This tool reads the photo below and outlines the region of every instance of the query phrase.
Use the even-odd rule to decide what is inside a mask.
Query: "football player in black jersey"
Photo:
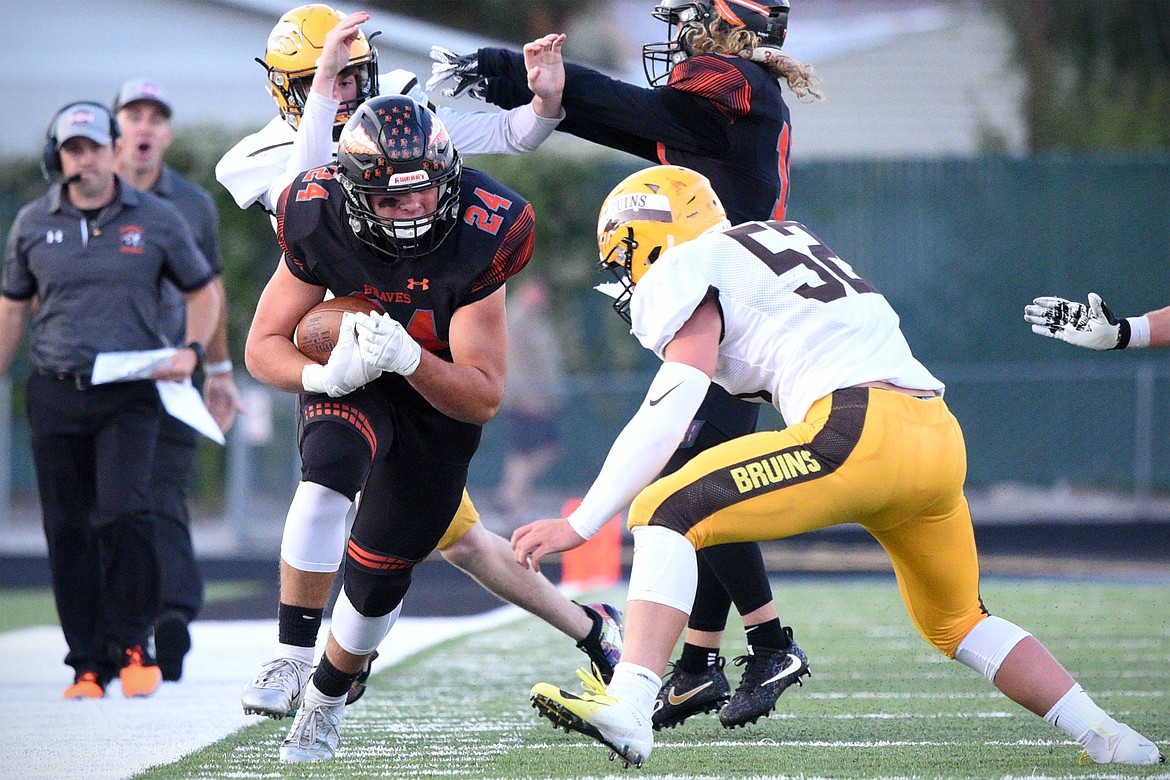
[[[732,223],[785,219],[789,188],[790,121],[779,81],[783,80],[799,99],[820,98],[812,68],[780,52],[787,33],[789,0],[660,0],[652,14],[669,25],[668,41],[644,46],[643,57],[650,88],[629,85],[586,67],[565,63],[566,81],[562,103],[567,115],[557,129],[655,163],[685,166],[704,175],[719,196]],[[750,723],[771,711],[782,692],[809,672],[807,667],[791,665],[792,629],[780,625],[759,546],[753,543],[704,548],[700,553],[698,592],[682,655],[665,681],[654,714],[655,729],[680,725],[688,716],[722,707],[719,720],[729,729]],[[450,79],[449,95],[467,92],[505,108],[530,101],[521,54],[488,47],[461,57],[436,46],[431,53],[436,62],[428,89]],[[713,385],[684,439],[663,473],[671,474],[703,450],[755,430],[759,405],[736,399]],[[749,654],[735,660],[746,667],[733,697],[718,651],[732,599],[748,632]]]
[[[525,199],[478,171],[465,169],[439,117],[407,96],[384,96],[367,101],[347,123],[340,137],[337,164],[303,172],[280,197],[277,211],[278,237],[285,254],[259,301],[246,348],[248,368],[256,378],[278,389],[300,393],[301,487],[320,496],[323,511],[337,511],[328,502],[351,502],[360,489],[363,496],[346,546],[333,539],[314,539],[310,517],[298,549],[282,549],[281,567],[313,561],[313,546],[346,550],[347,561],[324,656],[309,680],[314,647],[290,647],[301,655],[272,661],[295,669],[272,669],[272,680],[294,680],[291,689],[274,686],[269,701],[257,690],[256,712],[299,710],[280,752],[281,761],[329,760],[336,750],[347,691],[397,617],[415,565],[436,548],[461,505],[470,459],[479,445],[482,425],[492,418],[501,402],[506,361],[505,281],[528,263],[533,247],[534,211]],[[328,291],[337,295],[364,294],[381,309],[375,315],[345,314],[338,343],[324,366],[302,356],[290,337],[299,321]],[[318,567],[325,588],[333,575]],[[298,609],[297,604],[281,604],[281,611]]]

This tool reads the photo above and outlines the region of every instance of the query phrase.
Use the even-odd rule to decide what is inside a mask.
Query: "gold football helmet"
[[[617,185],[604,201],[600,212],[597,231],[600,270],[610,272],[625,289],[614,301],[614,309],[629,322],[630,301],[634,287],[664,251],[693,239],[711,230],[729,225],[723,205],[706,177],[690,169],[677,166],[656,166],[636,172]]]
[[[295,129],[298,125],[327,33],[342,20],[343,15],[332,7],[322,4],[301,5],[284,14],[273,28],[268,38],[264,60],[258,60],[267,70],[268,88],[283,118]],[[339,106],[335,124],[339,130],[362,102],[378,93],[377,52],[361,32],[351,47],[351,55],[347,68],[356,70],[358,93],[354,100],[344,101]]]

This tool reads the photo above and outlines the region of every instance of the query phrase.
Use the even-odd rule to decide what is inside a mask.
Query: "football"
[[[327,300],[316,305],[303,316],[293,333],[293,342],[304,355],[317,363],[325,364],[338,340],[342,316],[348,312],[372,313],[380,310],[378,305],[365,296],[356,294]]]

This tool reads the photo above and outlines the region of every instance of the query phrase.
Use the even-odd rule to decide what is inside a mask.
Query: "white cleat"
[[[300,705],[304,694],[304,690],[311,676],[312,668],[310,664],[288,658],[278,658],[264,664],[254,680],[244,689],[241,700],[244,713],[261,715],[278,720],[294,713]]]
[[[340,726],[344,715],[345,701],[334,705],[318,703],[301,705],[289,733],[279,748],[279,757],[281,762],[316,762],[333,760],[340,740]]]
[[[554,726],[581,733],[600,742],[610,750],[610,759],[619,758],[626,767],[632,765],[640,767],[653,749],[653,732],[650,719],[637,711],[632,704],[607,694],[605,684],[592,674],[580,670],[576,673],[583,681],[584,693],[569,692],[547,683],[536,684],[531,691],[530,700],[540,715],[550,720]]]
[[[1122,730],[1112,734],[1097,726],[1093,730],[1093,734],[1082,755],[1081,764],[1087,759],[1099,764],[1150,765],[1165,763],[1165,758],[1157,746],[1129,726],[1122,724]]]

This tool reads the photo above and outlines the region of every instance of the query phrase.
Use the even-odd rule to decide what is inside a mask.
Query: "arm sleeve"
[[[608,520],[629,503],[656,478],[682,440],[710,385],[710,378],[702,371],[685,363],[666,362],[661,367],[639,409],[615,440],[599,473],[577,510],[567,520],[576,533],[586,540],[595,534]]]
[[[567,116],[560,129],[599,144],[629,152],[644,158],[655,159],[645,144],[662,144],[693,153],[709,156],[721,156],[731,149],[726,134],[727,119],[707,94],[665,87],[656,89],[635,86],[608,76],[594,69],[572,63],[565,63],[566,81],[562,102]],[[506,108],[532,99],[526,87],[527,75],[521,54],[504,49],[484,48],[479,50],[480,73],[488,77],[487,100]],[[633,138],[644,139],[635,145]]]
[[[294,176],[300,172],[331,164],[336,156],[336,145],[333,138],[333,130],[339,102],[310,90],[285,166],[285,173]],[[275,204],[289,182],[288,175],[274,180],[267,194],[268,202]]]
[[[550,136],[562,118],[546,118],[537,115],[529,103],[505,112],[461,112],[449,107],[438,107],[437,113],[447,127],[456,148],[464,155],[493,154],[518,154],[533,151]]]

